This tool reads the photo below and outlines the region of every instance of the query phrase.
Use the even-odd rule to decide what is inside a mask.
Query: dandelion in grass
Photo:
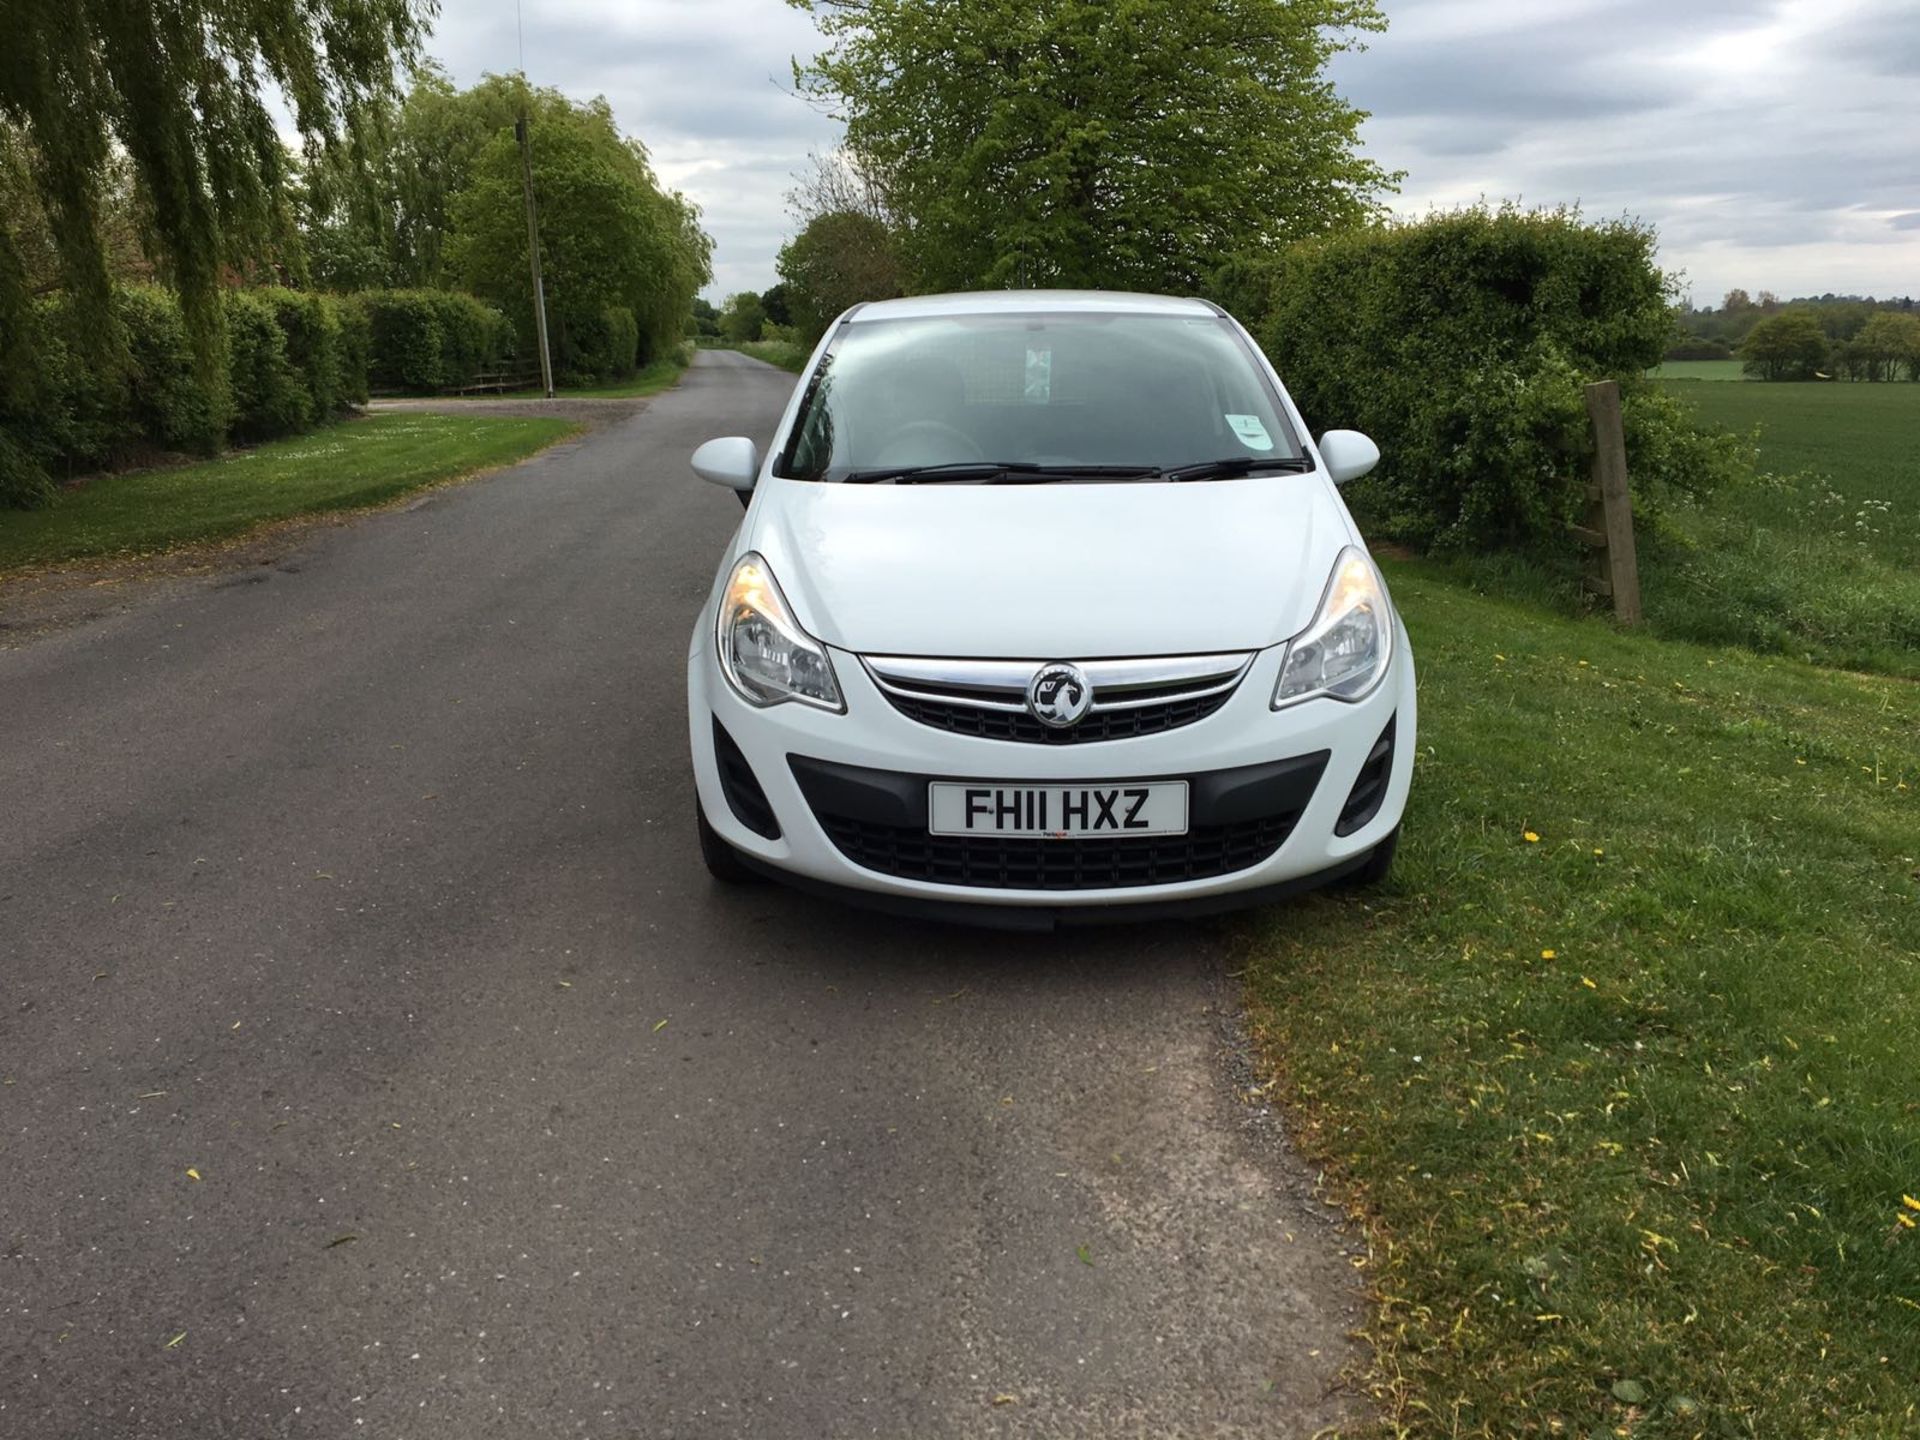
[[[1541,960],[1553,960],[1557,958],[1557,951],[1552,948],[1541,949],[1540,956]]]
[[[1526,830],[1523,835],[1525,842],[1529,844],[1538,844],[1541,838],[1539,834],[1531,830]]]

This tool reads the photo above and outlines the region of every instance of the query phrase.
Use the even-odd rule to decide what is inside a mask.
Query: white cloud
[[[1484,198],[1579,204],[1591,215],[1633,215],[1657,227],[1664,266],[1683,273],[1697,302],[1714,301],[1732,286],[1790,294],[1859,291],[1883,295],[1920,293],[1920,236],[1903,217],[1920,201],[1920,176],[1909,113],[1920,66],[1920,15],[1907,0],[1536,0],[1522,8],[1508,0],[1385,0],[1393,27],[1365,53],[1341,57],[1334,73],[1343,93],[1373,114],[1364,131],[1368,151],[1381,164],[1409,172],[1395,209],[1408,216]]]

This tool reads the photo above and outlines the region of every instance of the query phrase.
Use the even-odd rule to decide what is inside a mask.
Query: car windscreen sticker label
[[[1027,348],[1026,353],[1024,388],[1024,400],[1030,404],[1050,404],[1051,372],[1053,353],[1050,348]]]
[[[1249,448],[1261,451],[1270,451],[1273,447],[1272,439],[1258,416],[1243,414],[1226,414],[1224,417],[1239,439]]]

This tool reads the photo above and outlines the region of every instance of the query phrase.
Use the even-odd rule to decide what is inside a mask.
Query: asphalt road
[[[511,470],[306,539],[282,558],[0,654],[0,1436],[827,1437],[1307,1435],[1340,1415],[1354,1272],[1270,1112],[1249,1097],[1221,922],[1022,938],[863,915],[775,888],[712,888],[694,850],[682,690],[686,635],[739,506],[691,477],[685,456],[713,433],[769,433],[791,377],[720,352],[639,415]]]

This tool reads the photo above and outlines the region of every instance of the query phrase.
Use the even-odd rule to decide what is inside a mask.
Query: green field
[[[1746,378],[1742,362],[1736,359],[1694,361],[1667,361],[1650,372],[1651,378],[1662,380],[1742,381]]]
[[[1757,439],[1764,477],[1758,482],[1718,496],[1702,508],[1676,510],[1664,519],[1648,543],[1642,581],[1650,617],[1666,633],[1920,676],[1920,384],[1788,383],[1724,384],[1674,381],[1665,388],[1694,406],[1704,421]]]
[[[1389,1432],[1426,1436],[1871,1437],[1920,1434],[1920,1106],[1912,1042],[1920,1021],[1920,687],[1661,639],[1474,594],[1427,565],[1393,565],[1388,575],[1419,654],[1421,714],[1415,785],[1397,876],[1384,892],[1315,898],[1243,931],[1254,1022],[1303,1149],[1332,1175],[1370,1231],[1376,1362],[1366,1378]]]
[[[1854,537],[1877,555],[1920,568],[1920,383],[1761,383],[1734,386],[1675,384],[1671,391],[1693,404],[1704,420],[1730,430],[1758,433],[1762,463],[1780,475],[1804,475],[1810,483],[1742,496],[1740,504],[1764,523],[1794,529],[1810,523],[1829,529],[1836,517],[1821,512],[1836,507],[1819,499],[1826,493],[1841,495],[1848,523],[1867,502],[1890,506],[1885,522],[1853,527]]]
[[[571,433],[574,427],[567,420],[403,413],[342,422],[302,436],[235,452],[208,462],[96,478],[61,494],[52,506],[34,511],[0,511],[0,571],[94,556],[151,553],[190,543],[229,538],[270,520],[374,505],[413,489],[515,461]]]

